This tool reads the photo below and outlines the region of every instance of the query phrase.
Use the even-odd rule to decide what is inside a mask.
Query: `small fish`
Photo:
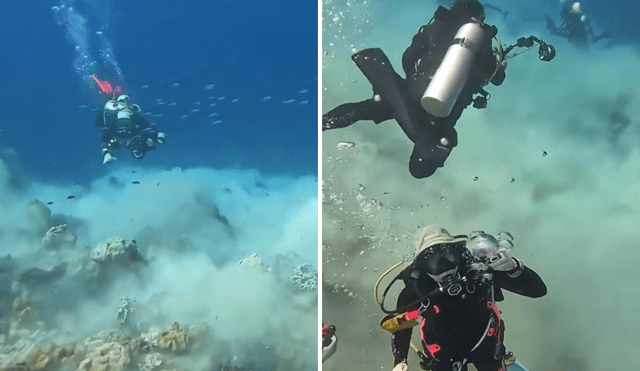
[[[216,96],[209,96],[209,99],[212,100],[216,98]]]
[[[295,102],[295,99],[291,99],[289,100],[284,101],[281,103],[286,104],[290,104]]]
[[[146,89],[149,88],[149,85],[145,85],[147,84],[141,86],[142,89]]]
[[[132,170],[131,173],[132,174],[136,173],[138,171],[136,170]]]
[[[189,117],[187,116],[189,115],[185,114],[181,116],[182,119],[186,119]]]
[[[138,181],[132,181],[132,184],[140,184],[140,182]]]
[[[267,101],[271,99],[271,96],[266,96],[262,98],[261,101]]]
[[[216,103],[210,103],[209,106],[210,107],[216,106],[218,104]]]
[[[47,202],[47,205],[51,205],[54,203],[52,202]]]
[[[162,101],[158,101],[157,104],[158,105],[163,105],[166,103]]]
[[[137,244],[137,241],[136,240],[132,240],[133,245],[134,244]]]
[[[308,92],[308,90],[306,89],[302,90],[299,91],[300,94],[304,94]]]
[[[149,112],[145,112],[144,115],[152,115],[152,112],[148,111]]]
[[[193,104],[197,105],[200,105],[201,103],[202,102],[198,101]]]
[[[224,96],[222,96],[217,99],[219,100],[223,100],[227,97]]]
[[[171,86],[172,87],[178,87],[181,85],[179,83],[175,82],[176,83],[172,83]]]
[[[302,101],[298,104],[301,105],[305,105],[309,103],[309,101],[307,100],[303,100],[305,101]]]
[[[176,106],[177,103],[176,102],[172,102],[167,106]]]
[[[236,103],[240,100],[236,98],[231,101],[232,103]]]
[[[200,111],[200,109],[196,108],[194,110],[193,108],[190,112],[192,113],[196,113]]]
[[[67,199],[73,199],[77,197],[75,196],[71,195],[66,198]]]
[[[164,100],[162,98],[158,98],[157,100],[156,98],[156,102],[159,102]]]
[[[162,114],[157,114],[152,117],[157,118],[163,117],[162,116]]]
[[[161,185],[160,184],[159,181],[156,185],[157,186]]]
[[[216,125],[221,124],[222,122],[221,120],[217,120],[215,121],[211,124]]]
[[[210,116],[208,117],[215,117],[220,115],[217,113],[212,113],[208,115]]]
[[[209,85],[205,85],[204,89],[207,90],[212,90],[214,88],[215,84],[207,84]]]
[[[81,109],[85,109],[89,107],[86,105],[81,105],[77,108]]]

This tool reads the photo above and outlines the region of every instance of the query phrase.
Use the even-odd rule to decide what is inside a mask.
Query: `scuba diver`
[[[323,363],[333,356],[337,349],[337,338],[335,334],[336,327],[332,325],[326,325],[322,327],[322,361]]]
[[[93,76],[93,80],[108,99],[96,119],[96,127],[102,129],[102,146],[103,164],[109,163],[116,159],[112,152],[122,145],[129,150],[132,156],[137,159],[141,159],[147,152],[156,148],[156,144],[165,144],[166,134],[158,131],[155,127],[151,126],[150,122],[143,117],[140,107],[136,104],[131,104],[129,97],[119,85],[113,88],[109,82]]]
[[[388,314],[381,322],[381,327],[392,333],[392,351],[394,358],[394,371],[406,371],[408,352],[411,347],[419,354],[421,368],[433,371],[467,371],[467,363],[473,363],[478,371],[500,371],[524,368],[516,361],[511,352],[506,352],[504,341],[505,326],[496,303],[504,299],[502,289],[533,298],[545,296],[547,289],[541,278],[521,261],[511,256],[510,251],[513,247],[513,237],[507,232],[502,232],[495,237],[480,231],[474,232],[468,236],[452,236],[443,228],[432,225],[421,230],[416,239],[414,260],[396,276],[387,287],[381,299],[378,295],[379,282],[394,269],[403,265],[401,261],[384,273],[378,280],[375,293],[382,310]],[[399,280],[403,281],[405,286],[400,293],[395,310],[386,310],[384,303],[388,290]],[[412,327],[419,325],[424,351],[418,349],[411,341]]]
[[[489,82],[497,86],[505,80],[506,53],[497,58],[492,49],[492,40],[497,34],[497,28],[484,23],[485,16],[483,6],[476,0],[457,0],[450,9],[439,6],[429,24],[421,27],[402,57],[402,65],[406,79],[396,73],[384,52],[378,48],[366,49],[354,54],[352,59],[372,85],[374,97],[360,102],[342,104],[322,116],[322,131],[347,127],[361,120],[372,120],[377,124],[394,118],[414,145],[409,164],[409,172],[416,178],[430,177],[438,168],[443,166],[452,149],[457,145],[457,135],[454,126],[465,108],[471,104],[477,108],[485,108],[490,94],[482,88]],[[540,41],[540,59],[550,61],[556,53],[553,47]]]
[[[575,2],[571,5],[565,0],[560,0],[561,8],[560,12],[561,20],[560,26],[558,28],[552,19],[545,14],[547,26],[552,35],[557,35],[566,38],[570,43],[582,48],[588,49],[590,45],[597,42],[602,39],[608,39],[612,36],[607,32],[603,32],[600,36],[595,36],[593,30],[590,20],[587,16],[582,13],[580,2]]]

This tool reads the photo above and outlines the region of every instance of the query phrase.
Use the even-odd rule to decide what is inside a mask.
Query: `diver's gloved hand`
[[[409,368],[407,363],[405,362],[399,362],[393,369],[393,371],[407,371],[408,369]]]
[[[104,156],[103,160],[103,164],[106,164],[111,162],[117,159],[109,153],[107,152]]]
[[[515,258],[511,257],[509,250],[503,249],[495,254],[494,256],[490,258],[488,265],[494,270],[499,271],[511,271],[517,268],[518,264]]]
[[[160,144],[164,144],[166,138],[166,134],[162,132],[158,132],[157,137],[157,142]]]

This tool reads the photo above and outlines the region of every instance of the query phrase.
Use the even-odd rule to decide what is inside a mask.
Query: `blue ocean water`
[[[56,370],[95,368],[108,359],[110,369],[175,369],[197,371],[220,369],[317,371],[318,289],[317,3],[289,1],[173,1],[63,0],[32,3],[0,2],[0,32],[7,36],[0,44],[0,324],[0,369],[23,367]],[[166,142],[136,161],[124,148],[114,153],[116,160],[103,165],[100,130],[95,127],[96,115],[106,101],[92,81],[92,75],[122,87],[152,124],[167,135]]]
[[[317,5],[312,3],[295,1],[273,2],[246,2],[222,1],[181,3],[172,1],[126,2],[105,1],[74,1],[75,11],[86,19],[89,58],[96,61],[95,74],[123,87],[144,110],[152,113],[150,120],[169,135],[166,146],[150,153],[139,166],[184,167],[197,166],[254,168],[269,174],[301,175],[317,173]],[[46,1],[39,5],[5,2],[0,3],[0,30],[9,37],[2,43],[0,105],[3,118],[0,128],[0,146],[14,148],[25,172],[44,178],[82,181],[109,171],[101,164],[99,129],[94,128],[95,114],[91,109],[102,105],[103,99],[94,87],[73,69],[77,53],[65,27],[56,23],[52,7],[61,6],[60,2]],[[100,56],[99,30],[108,42],[122,75],[118,76],[114,66]],[[204,90],[208,84],[216,84],[212,90]],[[267,95],[273,98],[265,102],[259,100]],[[165,101],[164,107],[157,104],[158,98]]]

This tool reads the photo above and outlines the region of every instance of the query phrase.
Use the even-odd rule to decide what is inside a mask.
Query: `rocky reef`
[[[0,257],[0,278],[4,282],[0,289],[0,371],[220,371],[315,370],[316,365],[306,361],[309,357],[300,341],[303,335],[271,326],[263,338],[229,340],[230,336],[216,337],[216,323],[190,325],[171,321],[161,307],[163,291],[154,292],[138,300],[128,292],[114,298],[124,288],[121,282],[140,282],[143,287],[154,266],[140,251],[135,240],[115,237],[92,246],[77,246],[77,237],[66,223],[47,228],[35,257],[20,262],[10,256]],[[284,299],[288,310],[299,310],[297,318],[316,309],[318,274],[312,265],[299,263],[299,258],[291,256],[269,264],[254,252],[238,262],[240,275],[246,274],[274,278],[277,286],[274,291]],[[72,328],[60,326],[59,319],[76,316],[82,302],[89,302],[96,306],[108,305],[113,311],[110,318],[100,318],[97,322],[108,325],[103,331],[89,338]],[[43,219],[48,216],[40,203],[31,205]],[[62,323],[81,326],[75,318]]]

